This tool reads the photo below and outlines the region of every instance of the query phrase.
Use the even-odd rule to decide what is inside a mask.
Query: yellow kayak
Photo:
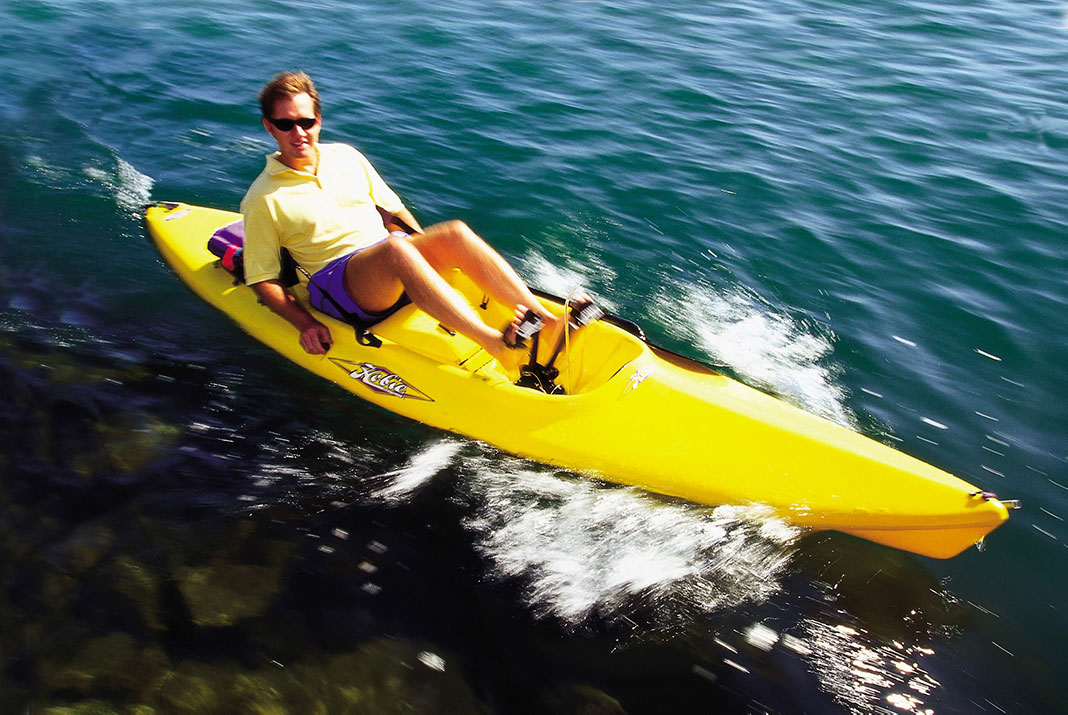
[[[556,363],[566,394],[548,394],[514,384],[518,375],[503,369],[475,343],[445,329],[411,304],[373,328],[377,341],[358,341],[353,328],[322,314],[317,315],[330,329],[335,341],[326,357],[303,352],[294,327],[259,303],[252,290],[236,281],[207,248],[208,239],[219,229],[241,219],[240,214],[178,203],[156,203],[146,209],[146,227],[164,258],[193,291],[236,321],[244,330],[298,364],[374,404],[432,426],[481,440],[523,457],[704,504],[760,504],[792,523],[806,528],[836,530],[926,556],[948,559],[975,543],[1007,519],[1006,505],[973,485],[917,459],[746,386],[696,362],[654,346],[620,320],[601,320],[576,331]],[[491,303],[460,273],[446,277],[492,325],[506,325],[512,308]],[[293,291],[306,305],[306,291],[299,285]],[[560,314],[564,305],[554,302],[546,306]]]

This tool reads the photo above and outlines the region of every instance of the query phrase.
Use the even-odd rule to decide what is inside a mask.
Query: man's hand
[[[305,351],[311,354],[326,354],[333,342],[329,329],[324,325],[316,321],[300,331],[300,341],[301,345]]]
[[[269,280],[253,284],[251,287],[263,304],[282,317],[298,329],[300,343],[303,349],[310,354],[321,355],[326,354],[333,342],[329,329],[298,304],[295,300],[277,280]]]

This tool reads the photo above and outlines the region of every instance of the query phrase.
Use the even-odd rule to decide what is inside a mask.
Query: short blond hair
[[[271,118],[275,101],[306,93],[312,98],[315,114],[321,115],[321,105],[319,96],[314,83],[308,75],[302,71],[296,72],[283,72],[275,75],[261,90],[258,97],[263,118]]]

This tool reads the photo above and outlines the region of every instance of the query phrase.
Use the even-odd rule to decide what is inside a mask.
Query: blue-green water
[[[1064,356],[1068,179],[1068,14],[1061,2],[576,2],[129,2],[6,0],[0,7],[0,326],[2,393],[0,511],[0,710],[215,712],[827,712],[1064,712],[1068,514]],[[141,233],[139,207],[151,197],[234,208],[272,145],[258,122],[254,93],[274,71],[301,67],[317,78],[325,105],[324,139],[350,141],[366,153],[424,223],[462,217],[508,255],[532,283],[562,294],[578,281],[667,346],[726,364],[736,376],[1025,504],[985,545],[949,561],[930,561],[834,534],[798,536],[782,525],[666,501],[529,464],[386,414],[292,367],[203,305],[170,273]]]

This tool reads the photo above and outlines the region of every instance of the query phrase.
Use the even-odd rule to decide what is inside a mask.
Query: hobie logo
[[[360,363],[334,358],[329,358],[332,362],[347,373],[350,378],[357,380],[375,392],[395,397],[428,401],[434,401],[423,393],[406,382],[403,378],[384,368],[370,363]]]
[[[654,372],[655,366],[646,365],[636,369],[631,376],[621,396],[621,397],[636,389],[639,386]]]

